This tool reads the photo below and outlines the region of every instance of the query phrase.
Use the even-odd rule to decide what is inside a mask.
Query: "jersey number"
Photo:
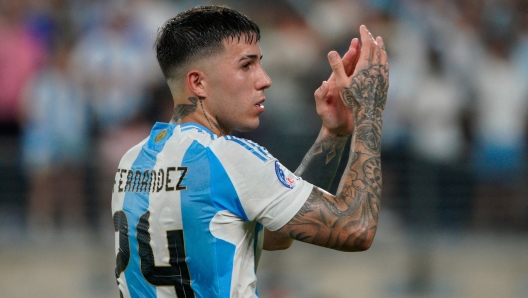
[[[169,253],[169,262],[170,266],[155,266],[153,251],[150,245],[151,236],[148,231],[150,226],[149,222],[150,212],[149,210],[141,216],[137,225],[137,238],[139,249],[139,254],[141,261],[141,271],[146,281],[155,286],[174,286],[177,297],[195,297],[194,293],[190,285],[190,277],[187,265],[185,261],[185,248],[182,230],[177,230],[167,231],[167,237]],[[113,216],[115,231],[119,233],[119,251],[116,258],[116,266],[115,270],[116,278],[119,278],[120,274],[127,268],[130,259],[130,255],[128,231],[128,221],[124,211],[117,211]]]

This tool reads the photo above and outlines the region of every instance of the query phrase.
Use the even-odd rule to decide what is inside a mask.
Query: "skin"
[[[250,43],[240,42],[236,40],[224,40],[224,50],[220,54],[201,60],[191,67],[185,78],[185,86],[183,94],[173,95],[175,99],[175,109],[172,120],[176,123],[194,122],[209,128],[214,133],[221,136],[231,134],[232,130],[247,131],[257,128],[259,124],[259,116],[265,109],[258,105],[265,101],[264,90],[270,87],[272,83],[261,64],[262,54],[257,42]]]

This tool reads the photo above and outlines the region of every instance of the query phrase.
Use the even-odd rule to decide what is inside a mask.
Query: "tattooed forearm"
[[[315,187],[306,202],[289,224],[289,235],[294,239],[339,250],[361,250],[364,245],[370,245],[366,242],[373,238],[367,236],[376,232],[379,213],[382,181],[380,163],[379,158],[371,157],[366,154],[356,153],[357,157],[348,166],[350,171],[343,177],[337,196],[333,196]],[[361,168],[357,171],[359,164]]]
[[[198,98],[194,97],[189,97],[188,100],[192,103],[190,104],[178,104],[175,109],[173,113],[172,122],[179,124],[180,124],[182,119],[189,115],[194,113],[197,107]]]
[[[385,107],[388,87],[388,70],[385,65],[374,64],[370,60],[368,65],[354,76],[350,85],[341,92],[342,98],[345,103],[354,113],[355,128],[351,142],[351,150],[349,160],[340,182],[336,197],[318,188],[314,187],[307,201],[298,213],[282,230],[292,238],[314,244],[345,251],[355,251],[367,249],[371,244],[376,231],[379,215],[382,186],[381,161],[380,154],[381,150],[382,114]],[[311,157],[302,163],[299,171],[303,170],[310,165],[309,161],[320,155],[324,156],[323,149],[316,150],[314,146],[307,156]]]
[[[305,180],[326,190],[330,188],[340,161],[346,143],[349,138],[349,135],[340,135],[336,136],[327,136],[321,140],[317,140],[305,156],[300,165],[294,173]]]
[[[362,123],[357,125],[356,132],[356,136],[357,140],[362,142],[365,146],[367,148],[372,152],[379,153],[381,149],[380,144],[381,146],[381,124],[377,125],[373,123],[367,124],[369,123]]]

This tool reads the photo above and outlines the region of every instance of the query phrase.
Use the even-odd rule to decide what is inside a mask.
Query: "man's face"
[[[271,81],[261,65],[262,52],[257,42],[249,44],[244,42],[244,37],[239,43],[237,39],[224,41],[225,51],[211,59],[206,71],[207,81],[207,97],[205,101],[210,112],[221,127],[229,134],[232,130],[247,131],[257,128],[259,124],[259,115],[265,111],[263,104],[265,99],[264,90],[271,86]]]

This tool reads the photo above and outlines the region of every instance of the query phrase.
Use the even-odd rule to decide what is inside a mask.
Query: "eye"
[[[249,68],[250,64],[250,62],[246,62],[248,63],[243,64],[242,68],[247,69]]]

